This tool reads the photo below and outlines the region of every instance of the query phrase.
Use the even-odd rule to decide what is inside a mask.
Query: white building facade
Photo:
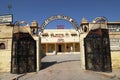
[[[65,54],[63,53],[74,52],[80,52],[80,50],[79,45],[80,47],[79,38],[79,33],[74,29],[45,29],[43,33],[39,35],[41,36],[41,42],[42,46],[41,50],[42,50],[41,52],[45,54],[53,54],[57,53],[55,54],[59,53],[61,53]]]

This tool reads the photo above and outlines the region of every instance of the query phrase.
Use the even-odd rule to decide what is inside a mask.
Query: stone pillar
[[[73,43],[73,52],[75,52],[75,43]]]
[[[57,51],[57,47],[55,42],[55,51]]]
[[[39,71],[41,67],[41,63],[40,52],[41,48],[39,47],[41,47],[40,42],[40,38],[39,35],[36,41],[37,51],[36,57],[37,59],[37,67],[36,72],[38,72]]]
[[[46,42],[46,54],[48,51],[48,44]]]
[[[86,37],[87,33],[83,33],[85,34],[80,34],[80,54],[81,66],[82,69],[85,69],[85,57],[84,44],[84,38]]]
[[[65,53],[66,51],[66,42],[65,44]]]

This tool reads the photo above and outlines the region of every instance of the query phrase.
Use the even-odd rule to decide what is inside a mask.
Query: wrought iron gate
[[[85,52],[85,66],[87,70],[101,71],[106,72],[110,72],[112,71],[111,64],[111,59],[110,50],[110,46],[109,37],[108,30],[104,29],[99,29],[95,30],[91,30],[88,34],[84,40]]]
[[[20,74],[21,73],[33,72],[36,71],[36,41],[31,37],[29,33],[17,33],[13,35],[13,42],[12,55],[12,59],[11,72],[14,73]]]

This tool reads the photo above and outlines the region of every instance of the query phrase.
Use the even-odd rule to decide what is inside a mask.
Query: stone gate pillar
[[[85,69],[85,56],[84,52],[85,54],[84,49],[84,38],[86,37],[87,33],[83,33],[85,34],[81,34],[80,37],[80,55],[81,67],[83,69]]]

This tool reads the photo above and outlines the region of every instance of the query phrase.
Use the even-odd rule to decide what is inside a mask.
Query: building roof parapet
[[[81,23],[81,25],[85,25],[92,24],[99,24],[97,23],[89,22],[85,23]],[[106,24],[108,25],[111,24],[115,24],[113,25],[117,24],[120,24],[120,22],[107,22]],[[99,23],[100,24],[105,24],[106,23]]]
[[[120,24],[120,22],[109,22],[106,24]]]
[[[15,26],[14,25],[14,29],[13,33],[23,32],[24,33],[32,33],[30,31],[30,27],[28,26],[23,26],[25,27],[21,26],[23,27]]]

